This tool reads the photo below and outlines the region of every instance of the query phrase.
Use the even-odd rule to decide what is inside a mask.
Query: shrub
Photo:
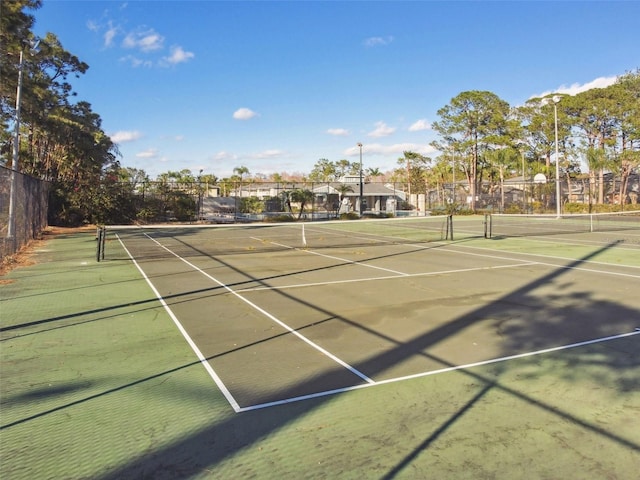
[[[295,222],[297,220],[292,215],[284,214],[279,214],[281,215],[269,216],[265,218],[264,217],[264,222],[269,223]]]

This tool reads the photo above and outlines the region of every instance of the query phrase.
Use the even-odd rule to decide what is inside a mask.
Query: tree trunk
[[[621,177],[619,195],[621,208],[624,210],[624,206],[626,201],[626,194],[629,178],[631,171],[630,165],[629,165],[623,160],[621,168]]]
[[[598,174],[599,176],[598,181],[599,179],[598,192],[598,203],[600,204],[604,204],[604,169],[600,167]]]

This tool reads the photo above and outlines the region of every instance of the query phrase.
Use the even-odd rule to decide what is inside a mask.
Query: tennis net
[[[485,216],[485,238],[533,236],[573,233],[606,232],[628,230],[636,230],[640,232],[640,211],[623,212],[555,215],[549,214],[490,214]]]
[[[116,234],[135,258],[161,256],[162,252],[158,248],[159,244],[171,246],[173,251],[182,255],[190,255],[195,250],[211,256],[267,252],[272,252],[295,248],[322,249],[349,247],[365,247],[395,244],[415,244],[453,239],[453,222],[451,215],[441,216],[408,217],[380,219],[340,220],[308,222],[261,223],[222,225],[164,225],[142,226],[116,226],[106,227],[109,234]]]

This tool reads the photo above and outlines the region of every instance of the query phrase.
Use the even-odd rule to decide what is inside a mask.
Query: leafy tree
[[[243,179],[243,176],[249,174],[250,172],[247,166],[238,166],[233,169],[233,171],[239,178],[241,183]]]
[[[336,188],[337,191],[339,196],[339,202],[341,202],[343,197],[347,193],[353,192],[353,188],[351,185],[345,184],[339,184]]]
[[[250,173],[248,168],[245,166],[238,166],[233,169],[235,176],[236,177],[232,179],[235,181],[239,184],[239,190],[238,195],[241,199],[242,197],[242,189],[243,175],[247,175]]]
[[[404,151],[403,156],[398,159],[397,164],[405,167],[405,176],[407,184],[408,194],[409,196],[413,193],[426,193],[426,174],[428,167],[431,163],[431,159],[415,152],[409,151]]]
[[[261,213],[264,209],[264,202],[256,197],[247,197],[241,199],[240,206],[240,211],[243,213],[255,213],[253,214]]]
[[[492,171],[496,172],[499,178],[500,198],[500,210],[504,212],[505,200],[505,193],[504,188],[505,172],[515,170],[519,159],[518,151],[508,147],[506,148],[488,150],[485,154]]]
[[[50,223],[91,221],[103,214],[98,214],[101,204],[95,196],[100,194],[98,187],[108,170],[117,169],[118,148],[102,130],[100,117],[92,109],[88,101],[73,102],[74,93],[68,77],[77,77],[87,71],[88,65],[64,49],[55,35],[49,32],[42,40],[37,51],[31,49],[34,37],[31,31],[34,17],[25,11],[41,8],[41,1],[17,0],[2,4],[0,55],[2,63],[0,89],[0,137],[3,155],[9,151],[12,137],[9,127],[15,117],[15,99],[19,64],[22,56],[22,94],[19,137],[18,168],[27,173],[51,181]]]
[[[336,174],[337,170],[335,164],[327,159],[322,158],[317,161],[312,170],[309,176],[309,181],[320,182],[327,182],[332,181],[336,179]]]
[[[479,168],[483,151],[487,149],[492,145],[502,145],[508,143],[508,133],[510,108],[508,104],[493,93],[486,91],[466,91],[453,98],[449,104],[437,111],[440,121],[434,122],[433,129],[442,136],[442,140],[433,143],[443,152],[450,145],[456,144],[459,150],[467,160],[463,166],[469,186],[471,195],[471,208],[475,210],[475,203],[476,197],[482,177],[482,172]]]
[[[616,125],[617,121],[615,116],[616,106],[615,92],[611,89],[591,89],[572,97],[567,97],[565,109],[573,123],[584,148],[588,149],[597,148],[601,149],[602,153],[597,164],[598,182],[598,203],[604,203],[604,173],[613,166],[611,162],[615,156],[616,136]]]
[[[626,193],[630,176],[632,172],[640,167],[640,70],[628,73],[619,78],[615,85],[609,87],[614,93],[616,100],[616,113],[618,117],[619,141],[620,154],[618,158],[619,162],[616,169],[621,178],[619,194],[620,202],[624,206],[626,199]]]
[[[0,18],[0,74],[0,123],[2,127],[0,131],[4,154],[10,152],[11,135],[9,129],[9,125],[15,117],[15,98],[17,86],[20,51],[25,49],[25,44],[29,44],[33,37],[31,30],[35,22],[35,17],[26,11],[39,9],[42,4],[41,0],[15,0],[2,3]],[[29,55],[24,55],[24,67],[25,71],[32,62]],[[29,89],[25,88],[24,96],[29,95]]]
[[[335,165],[336,169],[336,178],[340,178],[347,174],[351,169],[351,164],[348,160],[344,159],[340,159],[342,160],[337,161]]]
[[[371,167],[370,167],[366,169],[367,175],[368,177],[372,177],[375,178],[383,176],[383,174],[380,170],[379,168]]]
[[[430,170],[428,176],[429,181],[437,193],[438,201],[441,203],[445,203],[445,199],[450,196],[445,191],[445,185],[448,181],[451,185],[451,190],[450,197],[453,205],[456,205],[457,193],[457,178],[459,181],[460,177],[455,175],[457,163],[454,155],[444,155],[440,155],[436,160],[434,165]]]
[[[298,216],[298,220],[301,218],[304,212],[305,206],[313,201],[314,195],[312,191],[305,189],[296,189],[291,191],[289,196],[290,202],[300,203],[300,208]]]

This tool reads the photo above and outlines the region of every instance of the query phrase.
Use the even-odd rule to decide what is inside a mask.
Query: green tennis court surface
[[[452,225],[440,218],[401,222],[335,222],[254,226],[106,228],[105,259],[96,263],[94,234],[78,234],[52,239],[37,255],[37,265],[12,272],[2,287],[2,477],[14,478],[452,478],[632,478],[640,464],[640,437],[635,420],[640,412],[640,310],[640,228],[484,238],[486,222],[482,217],[455,218]]]

